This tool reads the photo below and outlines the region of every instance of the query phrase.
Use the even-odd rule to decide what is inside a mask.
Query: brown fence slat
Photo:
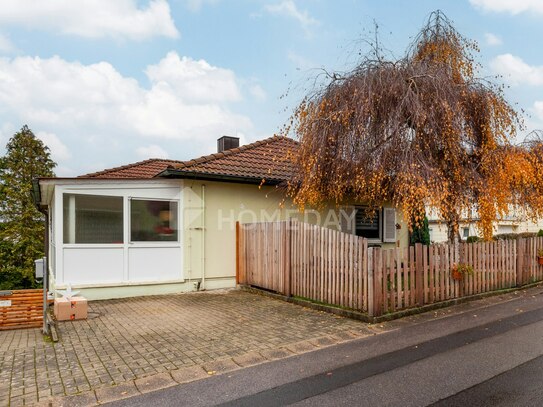
[[[367,240],[353,235],[300,222],[293,219],[288,221],[246,224],[240,224],[236,229],[236,266],[238,282],[274,291],[371,313],[376,316],[382,313],[525,284],[543,279],[543,267],[537,264],[537,251],[543,247],[543,238],[462,244],[457,247],[445,244],[387,249],[376,248],[368,249]],[[25,313],[28,323],[36,323],[29,318],[41,318],[42,290],[21,293],[12,303],[13,310],[8,312],[0,307],[0,327],[19,324],[19,320],[8,322],[6,318],[19,318],[21,313]],[[466,264],[473,268],[473,274],[463,276],[461,281],[452,280],[451,269],[455,264]],[[34,302],[37,308],[27,307]]]

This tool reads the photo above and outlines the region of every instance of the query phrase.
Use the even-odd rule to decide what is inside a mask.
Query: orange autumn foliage
[[[376,50],[364,58],[356,68],[346,75],[332,75],[329,83],[305,98],[295,111],[284,133],[294,132],[300,143],[300,149],[294,157],[297,171],[288,185],[289,194],[300,208],[321,205],[331,200],[340,203],[351,198],[375,209],[390,201],[402,210],[405,218],[410,224],[422,224],[426,206],[435,208],[449,227],[449,241],[456,241],[460,218],[477,213],[479,226],[486,239],[492,238],[492,221],[509,213],[512,207],[522,207],[535,217],[543,213],[542,182],[538,177],[542,174],[543,160],[535,152],[535,146],[514,146],[512,142],[521,123],[516,112],[505,99],[500,87],[476,77],[477,67],[471,54],[478,51],[477,45],[461,36],[441,12],[434,12],[402,60],[386,61]]]

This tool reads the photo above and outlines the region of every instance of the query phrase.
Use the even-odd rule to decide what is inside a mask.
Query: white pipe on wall
[[[205,186],[203,183],[201,186],[201,191],[202,213],[202,240],[201,245],[202,243],[201,250],[202,252],[201,267],[202,272],[201,289],[205,291],[205,243],[206,223],[205,218],[206,218],[205,195]]]

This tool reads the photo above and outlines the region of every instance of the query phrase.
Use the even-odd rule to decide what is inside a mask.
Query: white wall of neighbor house
[[[531,219],[522,208],[511,208],[507,216],[494,222],[493,225],[493,234],[520,233],[528,232],[535,233],[543,229],[543,218],[537,219]],[[441,221],[437,210],[431,207],[426,208],[429,224],[431,241],[437,243],[447,242],[448,238],[446,222]],[[459,228],[460,235],[464,240],[469,236],[474,236],[483,237],[476,225],[476,221],[469,222],[466,220],[460,223]],[[469,214],[471,219],[477,219],[477,211],[472,210],[471,214],[463,213],[464,219],[468,219]]]
[[[429,223],[430,239],[432,243],[443,243],[448,241],[448,228],[445,222],[430,221]],[[459,226],[459,231],[460,235],[463,240],[470,236],[478,236],[478,232],[475,224],[473,223],[462,222]]]
[[[179,291],[184,283],[182,238],[183,222],[181,211],[182,181],[113,181],[107,180],[77,181],[57,181],[50,207],[52,226],[51,230],[49,259],[52,287],[62,289],[70,285],[91,299],[112,298],[169,291]]]
[[[508,220],[502,220],[494,222],[494,234],[522,233],[526,232],[535,233],[543,229],[543,219],[535,221],[531,220],[518,220],[514,221]],[[448,242],[448,232],[447,225],[443,222],[430,222],[429,226],[431,242],[436,243]],[[469,236],[475,236],[482,237],[482,235],[478,229],[475,222],[461,222],[459,227],[460,237],[464,240]]]

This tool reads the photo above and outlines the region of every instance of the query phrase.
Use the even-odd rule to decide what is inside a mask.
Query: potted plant
[[[452,268],[451,269],[451,275],[454,280],[459,281],[463,280],[466,275],[470,275],[474,273],[473,267],[467,264],[454,264]]]
[[[538,250],[538,263],[539,265],[543,265],[543,248],[542,248]]]

